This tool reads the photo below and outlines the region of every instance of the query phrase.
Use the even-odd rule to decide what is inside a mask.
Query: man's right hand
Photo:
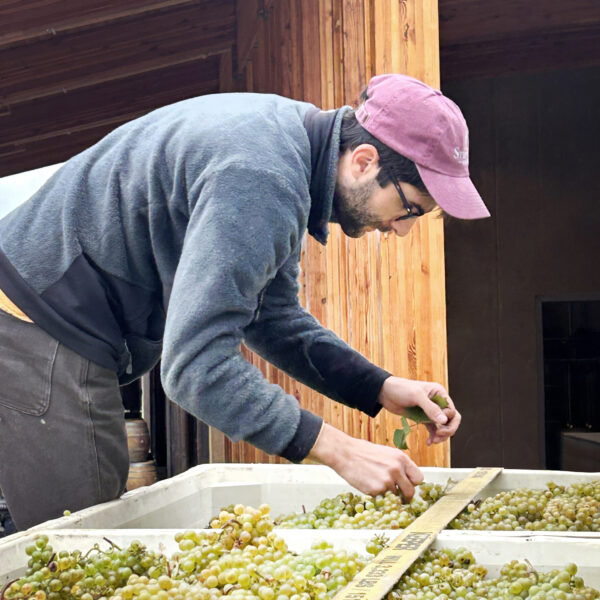
[[[328,424],[324,423],[318,438],[307,458],[332,468],[351,485],[362,492],[373,496],[388,491],[399,493],[408,500],[414,496],[415,486],[423,481],[423,475],[415,463],[401,450],[391,447],[376,444],[350,436]]]

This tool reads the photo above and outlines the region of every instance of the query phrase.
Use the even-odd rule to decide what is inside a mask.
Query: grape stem
[[[15,579],[6,583],[2,589],[0,593],[0,600],[5,600],[5,593],[10,586],[17,581],[18,581],[18,577],[17,579]]]
[[[99,545],[95,544],[94,547],[90,548],[81,558],[83,560],[84,560],[89,556],[92,551],[99,551],[99,550],[97,546]]]
[[[226,528],[233,528],[234,524],[236,524],[240,527],[242,526],[240,522],[235,519],[231,519],[227,521],[227,522],[223,524],[222,529],[222,534]]]
[[[530,568],[528,572],[529,573],[534,575],[536,580],[536,584],[539,582],[539,578],[537,570],[535,568],[527,558],[525,558],[524,561],[529,567]]]
[[[109,543],[113,548],[115,548],[120,551],[121,550],[123,550],[119,546],[108,538],[107,537],[103,537],[103,539]]]
[[[446,483],[445,488],[444,486],[443,492],[444,494],[452,487],[458,482],[454,480],[450,478],[449,478]],[[480,502],[481,500],[477,501]]]

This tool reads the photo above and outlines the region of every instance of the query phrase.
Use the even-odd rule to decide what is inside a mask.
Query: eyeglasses
[[[425,213],[424,209],[420,206],[416,205],[412,205],[407,201],[406,197],[403,192],[399,182],[397,178],[391,175],[392,182],[399,194],[402,201],[403,206],[406,211],[406,214],[396,218],[396,221],[406,220],[412,218],[416,218],[424,215]]]

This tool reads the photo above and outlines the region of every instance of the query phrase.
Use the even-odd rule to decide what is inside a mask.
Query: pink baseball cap
[[[385,74],[371,78],[367,90],[367,99],[355,112],[357,120],[369,133],[392,149],[414,162],[423,181],[434,200],[448,214],[461,219],[475,219],[489,217],[489,212],[469,176],[468,161],[468,130],[466,122],[458,106],[439,91],[414,78],[399,74]]]

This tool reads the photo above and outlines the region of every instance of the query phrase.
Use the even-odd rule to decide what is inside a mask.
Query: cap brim
[[[490,217],[490,213],[469,177],[453,177],[430,170],[420,165],[416,166],[429,193],[440,207],[451,216],[461,219],[477,219]]]

